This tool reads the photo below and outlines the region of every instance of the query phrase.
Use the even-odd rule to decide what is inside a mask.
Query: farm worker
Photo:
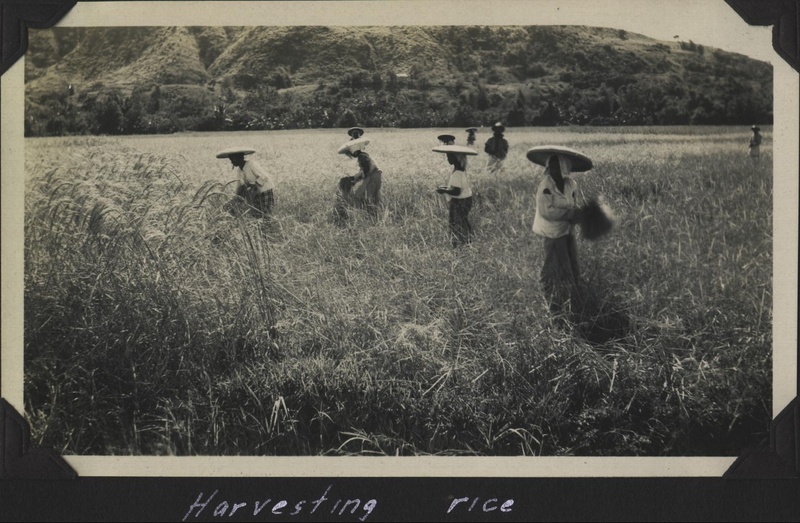
[[[472,203],[472,191],[466,171],[467,161],[467,156],[479,154],[474,149],[463,146],[453,145],[442,145],[432,148],[433,152],[445,153],[449,164],[454,167],[447,186],[437,187],[436,192],[444,195],[448,203],[449,213],[449,226],[453,248],[471,242],[472,228],[468,218]]]
[[[455,143],[455,136],[447,134],[442,134],[437,137],[438,140],[444,145],[454,145]]]
[[[509,146],[503,135],[505,128],[501,122],[497,122],[492,126],[493,136],[487,140],[484,147],[484,151],[489,155],[487,166],[492,173],[497,174],[502,169],[503,163],[507,155]]]
[[[380,202],[380,191],[382,183],[382,172],[364,149],[370,141],[362,136],[351,140],[340,147],[339,152],[357,160],[359,167],[359,173],[351,178],[352,184],[358,184],[352,196],[353,202],[360,207],[365,207],[372,216],[376,216]]]
[[[558,312],[568,303],[580,297],[580,276],[574,226],[582,217],[576,201],[577,183],[568,175],[574,171],[583,171],[591,169],[592,163],[590,159],[581,153],[565,147],[553,146],[538,146],[530,149],[527,154],[528,160],[541,165],[545,165],[544,176],[538,187],[536,199],[536,209],[533,225],[533,233],[543,237],[544,261],[540,274],[542,287],[548,299],[551,310]]]
[[[760,156],[760,145],[762,141],[762,137],[760,133],[761,129],[755,125],[751,127],[753,135],[749,143],[749,153],[750,157],[757,158]]]
[[[357,127],[353,127],[347,130],[347,132],[351,139],[352,140],[356,140],[362,136],[363,136],[364,132],[363,128]]]
[[[256,217],[263,217],[271,213],[274,203],[274,185],[272,180],[263,168],[254,160],[246,160],[245,156],[255,153],[254,149],[238,147],[233,147],[217,153],[216,158],[229,158],[237,178],[237,195],[246,202]]]
[[[474,127],[472,127],[465,130],[468,134],[467,139],[467,145],[471,147],[475,145],[476,137],[475,133],[476,133],[478,129]]]

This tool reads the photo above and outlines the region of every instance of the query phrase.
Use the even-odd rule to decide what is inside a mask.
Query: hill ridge
[[[262,129],[346,126],[351,125],[415,127],[483,124],[500,119],[511,125],[747,124],[772,122],[772,67],[767,63],[689,42],[666,42],[617,29],[579,26],[268,26],[264,27],[157,27],[57,28],[31,31],[26,66],[26,134],[139,133],[193,130]]]

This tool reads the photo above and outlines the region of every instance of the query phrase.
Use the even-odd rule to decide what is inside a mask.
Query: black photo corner
[[[248,510],[273,500],[257,520],[427,521],[497,521],[574,520],[667,521],[671,520],[792,521],[800,520],[800,405],[796,396],[771,423],[768,441],[742,452],[721,478],[422,478],[393,477],[390,469],[381,477],[247,477],[80,477],[55,450],[32,446],[28,422],[4,399],[0,399],[0,521],[70,520],[85,521],[143,520],[186,521],[236,519],[232,511],[226,516],[215,514],[214,507],[245,502]],[[28,28],[51,28],[76,5],[76,1],[40,0],[16,1],[1,0],[0,5],[2,28],[2,70],[3,74],[26,52]],[[800,0],[724,0],[748,25],[773,26],[772,43],[775,53],[800,72]],[[324,508],[345,497],[377,500],[374,510],[360,510],[351,517],[338,517],[323,509],[313,515],[307,510],[289,516],[289,508],[300,499]],[[448,513],[447,508],[463,497],[462,506],[476,510]],[[279,511],[274,500],[288,500],[287,510]]]

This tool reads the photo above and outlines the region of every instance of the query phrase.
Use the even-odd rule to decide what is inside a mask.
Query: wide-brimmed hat
[[[437,139],[446,145],[450,144],[450,145],[454,144],[455,140],[455,136],[447,134],[444,134],[437,136]]]
[[[338,154],[342,154],[353,153],[357,151],[363,150],[371,141],[367,138],[356,138],[358,139],[353,139],[343,144],[338,150]]]
[[[228,158],[233,155],[241,154],[243,155],[247,155],[255,153],[255,149],[244,147],[232,147],[223,150],[216,154],[216,158]]]
[[[760,127],[754,125],[754,126],[751,127],[751,130],[758,131],[762,130],[760,128]]]
[[[571,172],[581,172],[590,170],[593,166],[592,160],[587,156],[580,152],[570,148],[562,146],[551,145],[535,146],[528,150],[526,156],[530,161],[539,165],[546,166],[548,158],[553,155],[562,155],[571,159]]]
[[[433,148],[432,149],[433,152],[445,153],[449,153],[469,155],[477,155],[478,153],[473,149],[465,146],[455,145],[440,145]]]
[[[468,128],[465,131],[469,133],[470,132],[472,132],[473,133],[478,131],[478,128],[472,127]]]
[[[503,124],[500,122],[496,122],[492,127],[491,129],[494,131],[504,132],[505,128]]]
[[[364,129],[359,127],[353,127],[349,129],[348,128],[347,134],[353,138],[353,139],[357,139],[362,135],[364,134]]]

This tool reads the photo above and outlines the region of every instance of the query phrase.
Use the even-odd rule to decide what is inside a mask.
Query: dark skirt
[[[274,193],[272,189],[259,193],[255,187],[241,186],[237,191],[237,196],[242,199],[245,205],[244,214],[250,214],[256,217],[262,217],[270,215],[275,204]]]
[[[572,233],[558,238],[545,238],[543,243],[545,257],[540,276],[540,280],[551,309],[555,312],[559,312],[571,303],[575,306],[580,298],[580,276],[578,262],[576,241]]]
[[[472,196],[465,198],[451,198],[449,204],[449,224],[451,235],[451,240],[454,247],[471,242],[472,231],[472,227],[468,219],[469,212],[472,206]]]
[[[382,182],[382,172],[376,171],[365,177],[361,183],[353,193],[353,199],[357,206],[365,209],[374,217],[378,215],[379,207],[381,202],[380,193]]]

